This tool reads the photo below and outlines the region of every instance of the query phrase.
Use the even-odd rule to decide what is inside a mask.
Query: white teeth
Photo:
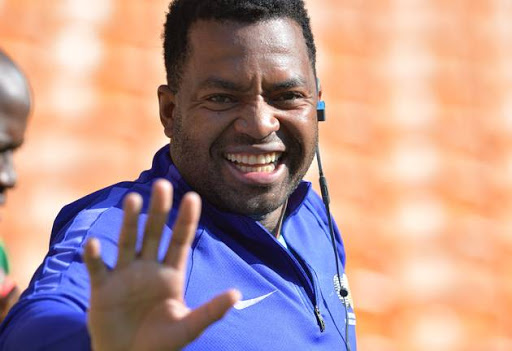
[[[229,153],[225,155],[226,159],[234,163],[240,163],[246,165],[256,165],[264,167],[264,166],[275,162],[279,160],[281,156],[281,152],[271,152],[271,153],[255,155],[256,154],[237,154]]]
[[[274,164],[266,165],[268,166],[263,166],[253,167],[240,165],[236,163],[235,162],[235,167],[237,168],[244,173],[256,172],[260,172],[269,173],[274,171],[275,170],[275,166]]]
[[[273,172],[276,168],[276,163],[281,157],[282,153],[278,152],[270,152],[272,153],[254,155],[256,154],[240,154],[228,153],[225,155],[226,159],[232,162],[236,168],[242,172],[246,173],[255,172],[261,172],[268,173]]]

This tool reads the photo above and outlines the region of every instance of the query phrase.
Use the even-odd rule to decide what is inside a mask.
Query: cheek
[[[306,122],[308,123],[304,123],[299,126],[299,129],[302,136],[307,142],[312,142],[316,141],[318,133],[318,127],[316,121],[313,123],[310,121]]]
[[[316,145],[318,134],[318,125],[315,114],[314,118],[311,113],[306,115],[299,116],[295,115],[286,117],[281,120],[281,127],[289,132],[291,138],[295,140],[305,147],[310,147],[312,143]]]
[[[205,113],[201,114],[191,115],[179,127],[180,142],[186,150],[182,150],[190,155],[195,155],[199,158],[204,158],[211,154],[213,146],[221,140],[227,126],[226,119],[217,113]]]
[[[196,115],[192,124],[188,126],[194,135],[194,137],[200,144],[212,146],[214,144],[221,143],[229,138],[229,134],[231,133],[233,123],[236,119],[236,114],[224,111],[225,112],[205,111],[203,113]]]

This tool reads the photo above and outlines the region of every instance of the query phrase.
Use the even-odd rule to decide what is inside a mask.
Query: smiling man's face
[[[316,81],[300,26],[290,19],[273,19],[252,24],[232,22],[199,21],[193,24],[189,33],[189,53],[186,60],[178,93],[174,95],[166,86],[159,89],[161,119],[167,136],[171,138],[171,157],[187,183],[204,198],[221,209],[258,218],[275,214],[297,186],[309,167],[314,156],[318,133],[316,115],[317,92]]]

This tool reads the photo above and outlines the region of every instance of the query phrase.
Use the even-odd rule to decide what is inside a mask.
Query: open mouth
[[[231,153],[227,153],[225,156],[226,159],[233,164],[235,168],[244,173],[258,172],[263,173],[269,173],[273,172],[276,168],[279,161],[282,156],[282,152],[270,152],[262,154],[254,155],[256,154]]]

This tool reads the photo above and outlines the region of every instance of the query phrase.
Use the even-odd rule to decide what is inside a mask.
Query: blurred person
[[[13,158],[13,152],[23,143],[24,135],[31,106],[30,89],[27,81],[20,68],[0,49],[0,205],[4,204],[6,200],[6,192],[15,186],[16,182],[16,173],[14,169]],[[0,321],[4,319],[8,311],[13,304],[19,297],[19,290],[9,274],[9,262],[4,244],[0,238]]]
[[[314,158],[318,142],[318,121],[322,112],[315,68],[316,50],[307,12],[302,0],[176,0],[170,4],[164,28],[164,55],[168,83],[158,88],[160,119],[170,143],[156,152],[151,169],[144,171],[137,180],[118,183],[89,195],[63,208],[55,221],[50,240],[50,249],[27,289],[0,327],[0,350],[179,350],[356,350],[354,316],[345,276],[341,279],[345,262],[345,255],[340,235],[320,198],[303,178]]]

